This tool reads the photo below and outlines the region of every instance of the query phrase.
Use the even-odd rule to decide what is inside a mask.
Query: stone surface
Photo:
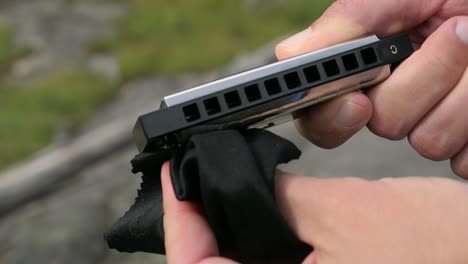
[[[118,83],[120,78],[120,70],[117,61],[114,56],[109,55],[105,54],[96,54],[98,55],[91,56],[88,62],[88,68],[93,72],[108,79],[109,80],[114,83]]]
[[[16,48],[30,50],[35,55],[26,57],[16,63],[12,70],[11,77],[18,80],[34,77],[65,65],[86,63],[89,44],[96,40],[112,36],[116,30],[112,22],[126,15],[126,10],[124,6],[107,2],[103,2],[55,0],[40,0],[36,1],[20,1],[2,6],[0,10],[0,17],[12,24],[16,31]],[[111,67],[116,67],[116,63]]]
[[[384,177],[417,176],[440,176],[454,178],[456,177],[451,170],[449,162],[434,162],[423,158],[405,141],[395,142],[380,138],[372,134],[366,129],[363,130],[341,147],[333,150],[325,150],[314,146],[299,135],[292,123],[289,123],[282,126],[271,129],[276,133],[289,139],[302,149],[303,153],[301,159],[285,166],[282,166],[282,169],[304,175],[311,175],[317,177],[331,177],[356,176],[369,179],[378,179]]]
[[[135,198],[140,179],[129,173],[129,160],[135,153],[134,148],[129,148],[108,158],[98,165],[85,171],[58,192],[42,200],[35,202],[3,219],[0,224],[0,236],[4,242],[0,247],[0,263],[7,263],[119,263],[163,263],[163,258],[155,255],[145,254],[122,254],[108,249],[103,239],[103,232],[119,217],[126,211]]]

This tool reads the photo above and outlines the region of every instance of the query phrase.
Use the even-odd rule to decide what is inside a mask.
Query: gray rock
[[[316,147],[300,136],[292,123],[289,123],[272,129],[272,131],[289,139],[302,149],[303,154],[300,160],[291,163],[282,167],[282,169],[304,175],[309,175],[317,177],[335,177],[352,176],[370,179],[377,179],[385,177],[418,176],[436,176],[453,178],[457,178],[451,170],[449,162],[434,162],[423,158],[405,141],[394,142],[375,136],[366,129],[363,130],[341,147],[331,150],[326,150]]]
[[[113,83],[117,84],[120,80],[120,72],[119,65],[117,61],[114,56],[103,54],[99,54],[91,57],[88,62],[88,68],[93,72],[99,75],[104,77],[109,80]]]
[[[122,254],[109,250],[103,239],[103,232],[119,217],[126,211],[134,200],[140,179],[130,174],[129,159],[136,153],[132,147],[108,158],[97,166],[85,171],[74,181],[70,182],[61,190],[48,198],[30,204],[25,208],[14,213],[4,219],[0,223],[0,236],[4,242],[0,248],[0,263],[94,263],[98,262],[119,263],[163,263],[164,258],[150,254]]]
[[[16,48],[31,50],[38,55],[26,58],[22,61],[18,62],[12,75],[13,79],[20,79],[38,76],[45,72],[71,64],[87,63],[88,48],[89,44],[98,39],[103,39],[113,36],[117,30],[112,22],[126,15],[127,11],[123,5],[107,2],[81,2],[61,0],[43,0],[39,1],[20,1],[15,4],[8,5],[0,10],[0,17],[14,25],[16,32]]]

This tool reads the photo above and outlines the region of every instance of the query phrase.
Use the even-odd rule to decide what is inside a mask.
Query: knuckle
[[[454,75],[454,73],[458,73],[466,64],[466,56],[462,56],[462,54],[466,54],[464,47],[460,50],[461,46],[456,44],[460,39],[457,37],[449,37],[448,35],[442,38],[437,41],[443,41],[447,45],[454,45],[450,52],[425,52],[426,59],[426,63],[431,66],[437,67],[442,74],[449,74],[448,76]],[[451,28],[455,28],[455,26],[460,19],[460,17],[452,17],[447,20],[442,26],[446,29]],[[456,35],[452,29],[450,34]],[[437,44],[432,47],[439,47]],[[459,51],[458,54],[452,51]],[[448,30],[445,31],[449,32]],[[425,46],[425,44],[422,45]]]
[[[347,0],[336,0],[333,5],[332,5],[330,9],[335,12],[346,13],[346,11],[348,11],[350,6],[350,2],[354,2],[353,1]],[[324,14],[327,15],[327,13]]]
[[[418,129],[410,134],[409,138],[409,142],[418,153],[427,158],[434,161],[442,161],[447,160],[451,157],[452,147],[451,143],[447,136],[442,132],[437,131],[419,130]]]
[[[432,65],[440,71],[442,75],[447,75],[449,76],[453,74],[453,72],[456,72],[456,68],[459,66],[451,62],[447,61],[447,58],[446,58],[439,53],[431,53],[426,57],[427,59],[427,64]]]

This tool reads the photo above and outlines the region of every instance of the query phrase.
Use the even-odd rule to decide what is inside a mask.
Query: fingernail
[[[339,128],[347,128],[354,127],[361,124],[363,122],[363,118],[362,111],[363,113],[363,108],[355,103],[347,102],[340,109],[335,117],[335,125]]]
[[[467,44],[468,44],[468,18],[463,18],[458,20],[456,29],[456,33],[461,40]]]
[[[313,32],[309,27],[301,32],[298,33],[292,36],[278,44],[278,46],[280,46],[285,49],[293,52],[297,50],[300,50],[304,45],[306,43],[309,41]]]

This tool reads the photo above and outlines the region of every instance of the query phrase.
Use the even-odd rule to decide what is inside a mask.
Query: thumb
[[[446,0],[400,0],[396,1],[380,0],[336,0],[317,21],[305,30],[278,44],[276,48],[276,54],[279,59],[285,59],[305,53],[348,41],[371,34],[376,34],[380,37],[390,36],[410,29],[426,20],[434,14],[442,7]],[[334,148],[342,144],[363,128],[369,121],[373,113],[372,104],[368,97],[358,92],[354,92],[320,105],[314,106],[295,123],[300,133],[311,142],[322,148]]]
[[[332,4],[318,20],[305,30],[293,36],[277,45],[276,50],[277,57],[280,59],[285,59],[305,53],[355,39],[370,34],[375,34],[381,37],[386,37],[409,30],[425,21],[436,13],[445,4],[446,0],[400,0],[396,1],[380,0],[337,0]]]

